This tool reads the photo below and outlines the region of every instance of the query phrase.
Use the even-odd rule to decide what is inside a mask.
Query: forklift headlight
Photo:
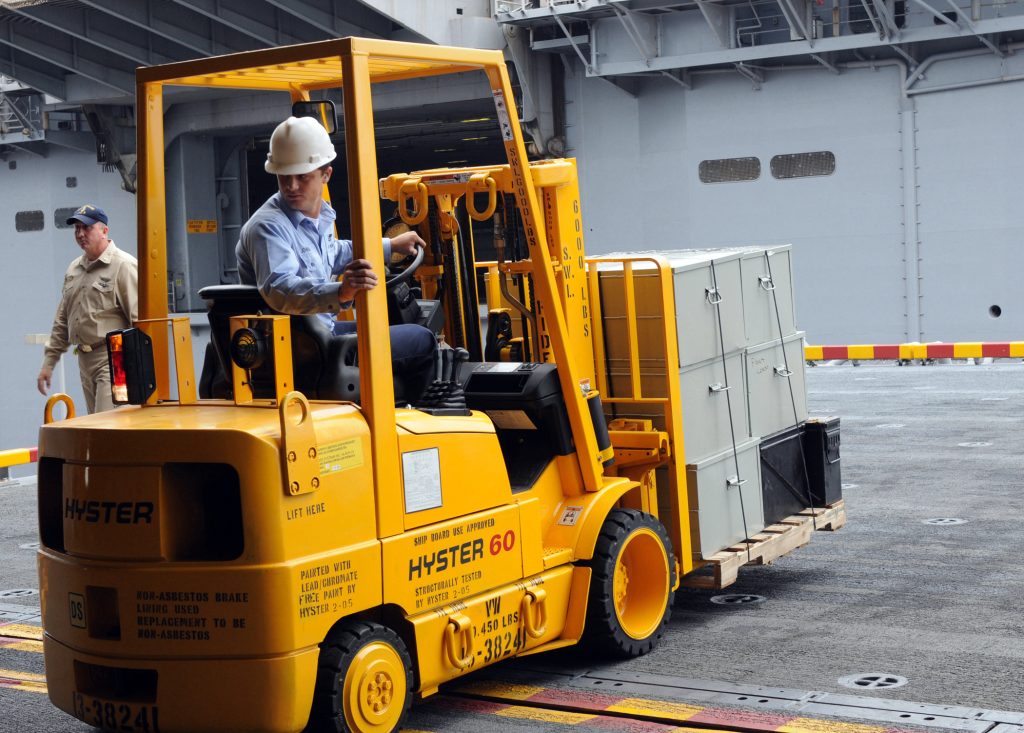
[[[136,327],[109,332],[106,337],[111,378],[112,399],[115,404],[144,404],[155,391],[155,372],[151,338]]]

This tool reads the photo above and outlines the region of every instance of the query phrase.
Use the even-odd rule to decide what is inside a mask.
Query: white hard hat
[[[270,147],[265,166],[267,172],[280,175],[297,175],[307,173],[319,168],[334,160],[337,154],[325,128],[311,117],[290,117],[277,126],[270,139]]]

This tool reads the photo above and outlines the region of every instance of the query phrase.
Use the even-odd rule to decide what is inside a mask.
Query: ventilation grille
[[[760,177],[761,171],[760,160],[756,157],[745,157],[741,158],[735,158],[708,160],[701,161],[699,168],[699,178],[704,183],[717,183],[751,181],[756,180]]]
[[[770,162],[771,175],[777,179],[787,179],[807,177],[832,175],[835,171],[836,163],[834,153],[826,151],[778,155],[773,157]]]

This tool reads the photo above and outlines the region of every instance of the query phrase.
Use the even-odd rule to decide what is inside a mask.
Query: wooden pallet
[[[736,582],[739,567],[743,565],[765,565],[792,551],[809,543],[813,531],[820,530],[836,531],[846,523],[845,503],[841,500],[825,508],[807,509],[767,527],[747,540],[726,548],[703,560],[697,569],[700,573],[691,573],[682,579],[682,586],[707,589],[722,589]]]

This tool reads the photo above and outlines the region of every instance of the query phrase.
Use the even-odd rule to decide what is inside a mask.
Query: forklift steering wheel
[[[415,253],[386,268],[388,272],[384,283],[386,288],[393,289],[403,283],[407,283],[423,262],[425,257],[425,251],[424,247],[417,245]],[[392,268],[396,265],[401,267],[400,271],[394,273]]]

